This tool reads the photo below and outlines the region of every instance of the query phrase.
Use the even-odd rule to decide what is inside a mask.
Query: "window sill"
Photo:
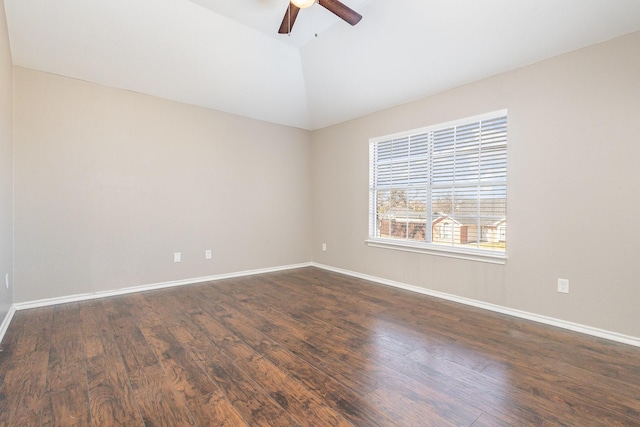
[[[421,253],[431,255],[482,262],[506,265],[507,255],[500,253],[494,253],[490,251],[479,250],[459,248],[452,248],[424,243],[401,241],[395,241],[384,239],[369,239],[365,241],[368,246],[416,253]]]

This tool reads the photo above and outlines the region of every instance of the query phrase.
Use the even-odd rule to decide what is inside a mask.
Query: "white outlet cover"
[[[208,259],[212,259],[212,251],[210,250],[206,250],[205,253],[205,259],[210,260]]]
[[[6,273],[5,277],[5,281],[6,289],[9,289],[9,273]]]
[[[180,252],[176,252],[175,254],[174,252],[174,262],[177,263],[181,262],[181,254]]]
[[[558,292],[563,293],[569,293],[569,281],[568,279],[558,278],[558,285],[557,283],[558,288]]]

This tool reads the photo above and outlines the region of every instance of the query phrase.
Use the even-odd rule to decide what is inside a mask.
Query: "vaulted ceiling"
[[[13,64],[35,69],[304,129],[316,129],[410,101],[634,31],[640,30],[640,0],[341,0],[364,16],[361,22],[353,28],[317,4],[301,11],[291,36],[276,34],[289,0],[5,0]]]

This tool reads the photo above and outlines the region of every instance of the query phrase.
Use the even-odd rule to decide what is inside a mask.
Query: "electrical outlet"
[[[181,253],[179,252],[175,252],[174,255],[174,263],[180,263],[181,261]]]
[[[569,280],[567,279],[558,278],[557,287],[558,292],[563,293],[569,293]]]
[[[6,273],[5,277],[5,281],[6,289],[9,289],[9,273]]]
[[[325,252],[327,251],[327,247],[326,243],[322,243],[322,251]]]
[[[212,259],[212,251],[210,250],[206,250],[205,253],[205,259],[209,260]]]

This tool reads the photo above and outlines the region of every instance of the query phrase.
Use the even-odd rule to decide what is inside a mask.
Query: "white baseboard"
[[[449,294],[431,290],[403,283],[317,263],[305,263],[229,273],[217,275],[151,284],[100,292],[72,295],[13,304],[4,320],[0,326],[0,342],[6,332],[16,310],[21,310],[79,301],[102,298],[132,293],[199,283],[301,268],[311,266],[381,284],[463,304],[541,323],[634,346],[640,347],[640,338],[621,334],[592,327],[549,317]]]
[[[120,295],[139,292],[186,285],[254,275],[307,267],[311,266],[311,263],[300,263],[302,264],[289,265],[259,269],[236,272],[209,276],[186,279],[144,285],[98,292],[65,296],[18,303],[14,304],[15,310],[21,310],[87,300],[110,297]]]
[[[15,305],[11,305],[11,306],[0,327],[0,343],[4,337],[4,336],[8,329],[10,323],[16,310],[16,309]]]
[[[319,268],[385,285],[463,304],[500,313],[573,331],[630,345],[640,347],[640,338],[621,334],[592,327],[545,316],[505,307],[493,304],[427,289],[390,280],[338,268],[312,262],[312,266]]]

